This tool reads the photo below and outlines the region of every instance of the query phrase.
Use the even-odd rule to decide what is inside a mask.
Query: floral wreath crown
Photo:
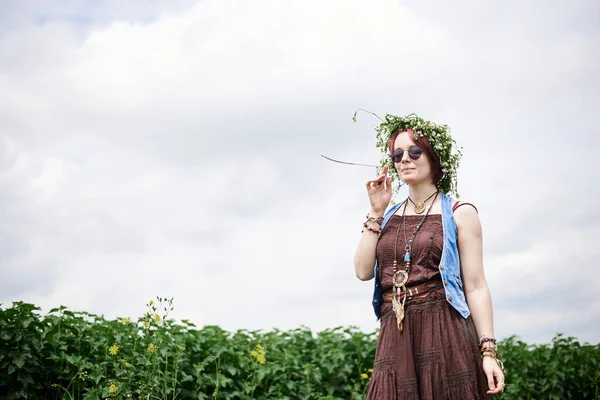
[[[394,133],[409,129],[413,130],[416,139],[419,137],[426,137],[432,146],[435,154],[439,158],[443,173],[443,177],[436,185],[439,190],[446,194],[455,194],[458,199],[457,180],[457,172],[462,154],[462,149],[450,135],[450,128],[446,125],[442,125],[422,119],[416,113],[411,113],[403,117],[387,114],[384,119],[369,111],[362,110],[378,117],[382,122],[376,129],[376,136],[377,140],[376,147],[380,149],[383,154],[380,164],[377,168],[377,174],[381,173],[382,168],[387,165],[391,171],[396,171],[389,150],[391,138]],[[392,181],[399,177],[397,171],[392,177]],[[353,121],[356,122],[356,116],[359,110],[357,110],[353,117]]]

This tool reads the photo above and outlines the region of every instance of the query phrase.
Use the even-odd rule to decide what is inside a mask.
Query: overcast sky
[[[375,174],[374,169],[337,165],[319,155],[366,163],[378,163],[374,129],[379,120],[364,113],[352,124],[354,109],[365,108],[382,115],[413,113],[449,126],[465,152],[459,172],[459,195],[478,206],[484,231],[484,266],[493,297],[496,335],[501,338],[514,334],[529,342],[547,342],[558,332],[598,344],[600,337],[600,223],[598,178],[600,142],[600,5],[594,0],[506,2],[356,0],[300,1],[93,0],[0,2],[0,304],[20,300],[36,303],[45,310],[61,305],[110,317],[139,317],[154,296],[175,297],[175,319],[189,318],[198,325],[216,324],[226,329],[291,329],[304,325],[314,330],[353,325],[370,332],[378,327],[371,305],[373,282],[361,282],[354,276],[353,255],[369,205],[363,183]]]

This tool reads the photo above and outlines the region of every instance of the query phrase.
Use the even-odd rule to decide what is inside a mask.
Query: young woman
[[[366,184],[371,207],[355,255],[355,273],[362,280],[375,279],[373,306],[381,325],[373,371],[366,398],[370,400],[401,399],[451,399],[462,400],[491,398],[493,394],[502,393],[504,386],[504,371],[498,357],[494,335],[491,297],[484,273],[482,255],[482,230],[475,205],[454,200],[448,194],[456,189],[456,173],[460,157],[455,150],[447,126],[434,124],[411,114],[406,117],[387,116],[379,131],[379,146],[390,154],[380,175]],[[387,209],[392,198],[392,178],[387,173],[397,173],[402,182],[408,186],[408,199]]]

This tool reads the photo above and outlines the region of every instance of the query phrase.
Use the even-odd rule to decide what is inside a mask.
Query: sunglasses
[[[413,160],[416,160],[420,158],[423,152],[424,151],[420,148],[416,146],[412,146],[407,150],[397,149],[392,153],[391,157],[394,163],[400,163],[404,155],[404,151],[408,152],[409,157]]]

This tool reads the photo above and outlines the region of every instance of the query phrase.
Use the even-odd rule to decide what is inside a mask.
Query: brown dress
[[[421,400],[432,399],[437,400],[452,399],[457,400],[492,399],[491,395],[486,394],[488,387],[478,347],[478,337],[471,316],[465,319],[446,300],[438,266],[440,262],[443,245],[443,232],[441,214],[430,214],[416,236],[411,253],[412,263],[407,287],[430,282],[437,288],[420,298],[406,299],[402,333],[398,329],[391,301],[384,301],[382,305],[379,335],[373,371],[366,396],[366,400]],[[410,237],[423,216],[405,216],[393,215],[385,226],[377,246],[380,278],[384,294],[392,291],[394,248],[397,229],[406,217],[406,239]],[[397,257],[400,268],[403,268],[405,242],[404,229],[399,227]]]

